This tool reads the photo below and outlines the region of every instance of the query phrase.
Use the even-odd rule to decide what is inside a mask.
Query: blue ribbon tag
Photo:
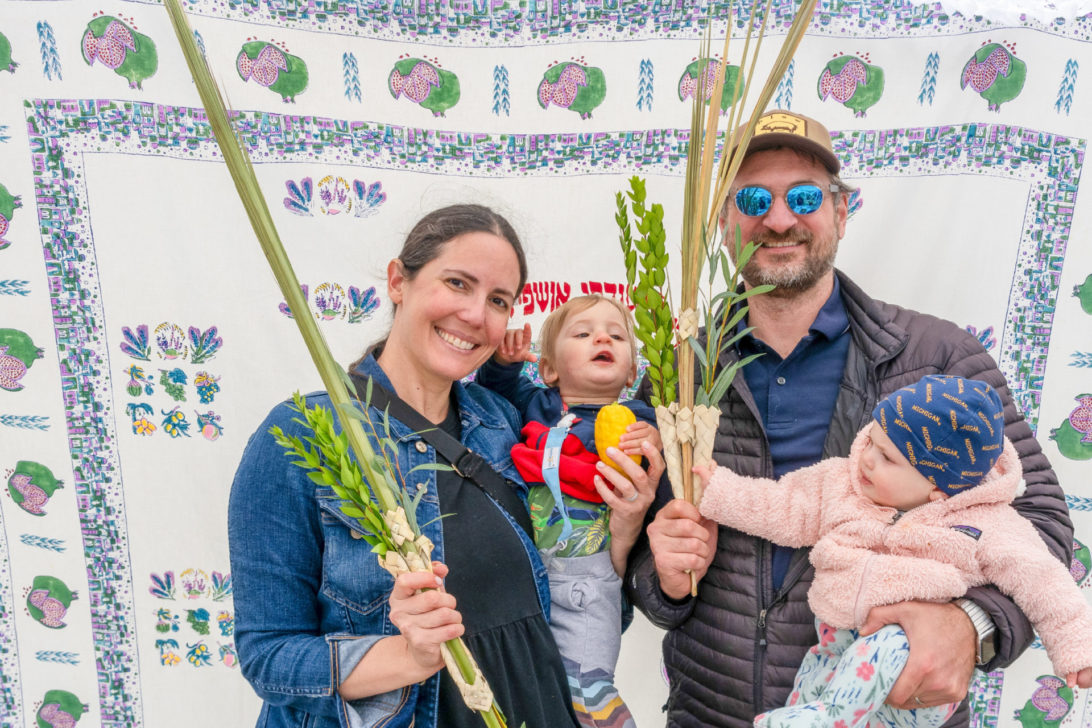
[[[559,464],[562,444],[567,436],[571,425],[575,418],[571,415],[566,415],[558,424],[549,430],[543,454],[542,472],[544,481],[554,498],[556,507],[559,511],[562,518],[562,530],[558,539],[559,544],[565,541],[571,535],[573,527],[561,492],[559,474]]]

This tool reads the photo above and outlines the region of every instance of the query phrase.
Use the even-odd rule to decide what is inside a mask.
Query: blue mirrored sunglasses
[[[805,215],[813,213],[821,207],[824,197],[824,190],[819,186],[812,184],[800,184],[789,189],[785,194],[784,198],[788,207],[794,214]],[[747,186],[738,190],[735,195],[735,204],[740,213],[747,216],[754,217],[765,215],[771,208],[774,197],[770,191],[760,186]],[[829,188],[833,192],[839,188],[833,184]]]

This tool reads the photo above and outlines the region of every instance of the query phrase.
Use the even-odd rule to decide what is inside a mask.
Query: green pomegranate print
[[[285,103],[294,103],[296,96],[307,88],[309,79],[307,66],[303,60],[272,43],[256,40],[244,44],[236,59],[237,71],[244,81],[250,80],[280,95]]]
[[[12,57],[12,49],[9,39],[2,33],[0,33],[0,71],[7,71],[13,73],[19,64],[14,61]]]
[[[63,488],[63,481],[56,479],[48,467],[32,461],[19,461],[8,480],[8,490],[14,502],[26,512],[36,516],[46,515],[43,508],[56,489]]]
[[[89,706],[85,704],[75,695],[67,691],[54,689],[46,692],[42,700],[36,716],[36,723],[39,728],[74,728],[82,715],[89,710]]]
[[[1027,70],[1026,64],[1014,55],[1015,44],[1009,45],[986,42],[965,65],[960,80],[961,90],[970,87],[988,101],[988,111],[999,111],[1000,105],[1017,97],[1021,92],[1025,82]]]
[[[818,80],[818,96],[824,101],[831,98],[853,111],[856,117],[864,117],[867,110],[877,102],[883,94],[885,82],[885,75],[883,69],[870,63],[868,53],[862,57],[840,55],[827,63]]]
[[[1082,309],[1085,313],[1092,314],[1092,274],[1089,274],[1082,283],[1074,287],[1073,296],[1078,298]]]
[[[129,81],[130,87],[140,89],[143,81],[155,74],[158,66],[157,48],[151,38],[138,32],[128,24],[113,16],[102,15],[91,20],[88,24],[82,40],[82,51],[85,62],[91,66],[97,61]]]

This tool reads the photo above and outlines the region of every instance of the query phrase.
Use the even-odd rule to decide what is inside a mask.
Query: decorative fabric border
[[[549,43],[701,37],[709,16],[722,28],[729,13],[739,33],[747,26],[751,5],[750,0],[701,0],[636,2],[621,0],[437,0],[428,3],[379,0],[190,0],[187,10],[195,15],[236,20],[253,24],[395,41],[469,47],[540,45]],[[947,12],[940,3],[916,3],[905,0],[832,0],[817,7],[809,34],[846,38],[946,36],[998,29],[997,25],[981,17],[968,18]],[[1092,40],[1092,15],[1063,24],[1046,24],[1033,20],[1023,23],[1024,27],[1081,40]],[[774,0],[768,27],[774,35],[790,25],[797,3],[793,0]],[[158,6],[156,0],[135,0]]]
[[[1012,290],[997,359],[1017,403],[1032,429],[1036,429],[1053,321],[1078,184],[1087,141],[1014,126],[974,123],[926,128],[833,133],[834,152],[843,160],[843,175],[856,177],[915,176],[970,174],[1018,180],[1028,185],[1028,198],[1012,282]]]
[[[141,714],[128,540],[124,522],[111,515],[124,512],[103,310],[85,187],[85,154],[134,154],[198,160],[219,159],[203,110],[128,101],[39,99],[28,104],[27,121],[39,221],[51,299],[68,434],[83,533],[103,726],[139,726]],[[999,358],[1017,400],[1033,426],[1037,418],[1054,308],[1086,142],[1004,125],[967,125],[835,134],[835,151],[845,162],[847,176],[974,174],[1005,176],[1028,183],[1029,204]],[[507,135],[450,132],[366,122],[242,111],[236,120],[255,162],[309,161],[444,174],[500,177],[659,174],[682,176],[688,135],[685,130],[663,129],[596,133]]]
[[[5,529],[0,526],[0,713],[15,720],[17,724],[23,724],[23,715],[21,677],[19,669],[19,656],[14,616],[16,611],[14,601],[14,588],[9,557],[9,551]],[[16,508],[9,499],[5,507]]]

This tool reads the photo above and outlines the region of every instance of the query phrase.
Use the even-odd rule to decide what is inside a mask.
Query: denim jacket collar
[[[507,424],[495,409],[488,409],[468,394],[466,386],[461,381],[456,381],[451,385],[459,407],[462,426],[465,432],[480,424],[491,429],[503,428]],[[389,378],[378,363],[374,355],[382,349],[375,348],[353,370],[357,375],[374,377],[375,383],[383,386],[389,392],[394,394],[395,390]],[[398,421],[391,420],[392,431],[400,438],[413,434],[412,429]]]

